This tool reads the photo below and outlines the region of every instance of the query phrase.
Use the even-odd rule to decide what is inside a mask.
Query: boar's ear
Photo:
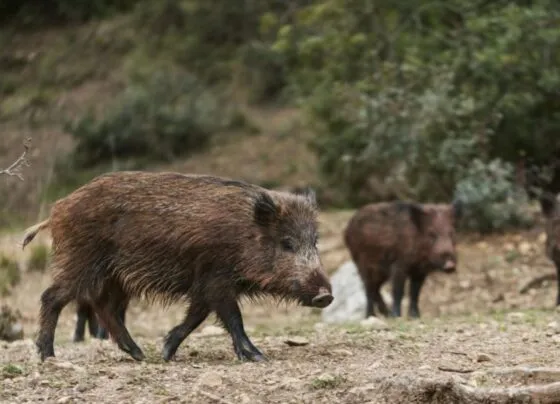
[[[299,187],[294,190],[295,194],[303,196],[308,199],[311,204],[315,206],[317,205],[316,193],[313,188],[309,187],[305,187],[301,188]]]
[[[266,227],[275,221],[277,216],[278,210],[276,205],[268,193],[262,191],[256,198],[254,204],[254,214],[255,222],[258,224]]]
[[[464,208],[464,204],[462,200],[460,199],[455,199],[451,204],[453,214],[454,214],[455,219],[459,219],[462,217]]]
[[[558,203],[554,197],[550,195],[546,194],[540,197],[539,202],[540,200],[541,209],[545,217],[552,217],[556,212],[558,207]]]
[[[409,205],[409,213],[412,221],[417,228],[421,231],[423,230],[424,222],[425,217],[426,213],[423,209],[421,205],[413,203],[412,203],[410,204]]]

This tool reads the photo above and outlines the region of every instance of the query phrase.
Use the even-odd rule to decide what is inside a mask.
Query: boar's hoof
[[[262,362],[266,362],[267,358],[262,354],[258,353],[247,352],[240,356],[238,356],[239,359],[243,361]]]
[[[44,362],[47,358],[55,356],[53,348],[44,348],[40,343],[36,343],[41,362]]]
[[[119,348],[123,351],[127,353],[134,359],[137,361],[143,361],[145,358],[145,356],[140,348],[136,346],[131,347],[131,348],[125,345],[123,345],[119,344]]]
[[[314,307],[320,308],[324,308],[331,304],[331,303],[334,299],[334,297],[329,293],[321,293],[313,298],[310,304]]]
[[[264,362],[268,360],[262,353],[257,350],[254,351],[245,349],[236,349],[236,354],[239,360],[243,361],[260,362]]]
[[[177,348],[171,344],[166,342],[162,351],[162,355],[163,359],[167,362],[174,359]]]

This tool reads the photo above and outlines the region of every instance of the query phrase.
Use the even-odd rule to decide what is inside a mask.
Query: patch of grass
[[[346,382],[346,378],[345,377],[338,375],[324,374],[312,380],[311,385],[312,389],[332,389],[336,388],[340,386]]]
[[[44,272],[48,264],[49,258],[49,249],[45,244],[41,244],[32,247],[31,251],[30,256],[27,263],[27,270],[31,272]]]
[[[9,294],[12,288],[18,284],[21,280],[21,275],[19,266],[17,261],[11,259],[7,257],[2,255],[0,258],[0,296],[5,296]]]
[[[1,374],[3,379],[13,378],[23,374],[24,372],[22,368],[16,365],[9,363],[3,366]]]
[[[521,257],[521,253],[519,251],[515,250],[509,250],[511,251],[507,251],[504,255],[504,258],[507,263],[512,263],[519,259]]]

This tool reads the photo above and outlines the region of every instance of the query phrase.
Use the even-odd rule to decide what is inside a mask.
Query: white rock
[[[365,318],[366,300],[363,284],[353,261],[349,260],[342,264],[332,276],[330,279],[332,286],[332,291],[334,298],[333,302],[328,306],[322,310],[322,321],[326,323],[339,323],[360,321]],[[387,305],[390,306],[392,302],[391,298],[383,289],[381,293]]]

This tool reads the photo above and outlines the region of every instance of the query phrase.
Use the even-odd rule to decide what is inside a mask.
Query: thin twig
[[[24,141],[24,151],[18,159],[11,165],[6,169],[0,170],[0,174],[4,174],[6,175],[19,177],[18,178],[23,181],[24,180],[23,176],[21,172],[22,167],[28,167],[31,165],[27,159],[27,154],[29,150],[31,142],[30,137]]]
[[[557,274],[555,273],[546,273],[548,274],[541,275],[532,279],[528,282],[521,288],[519,292],[521,294],[525,294],[531,289],[537,288],[541,286],[543,282],[549,281],[553,281],[557,279]]]
[[[442,353],[446,353],[455,355],[468,356],[468,354],[463,352],[455,351],[445,351]]]
[[[448,372],[459,373],[463,374],[470,373],[474,372],[474,369],[458,369],[441,366],[437,366],[440,371]]]

